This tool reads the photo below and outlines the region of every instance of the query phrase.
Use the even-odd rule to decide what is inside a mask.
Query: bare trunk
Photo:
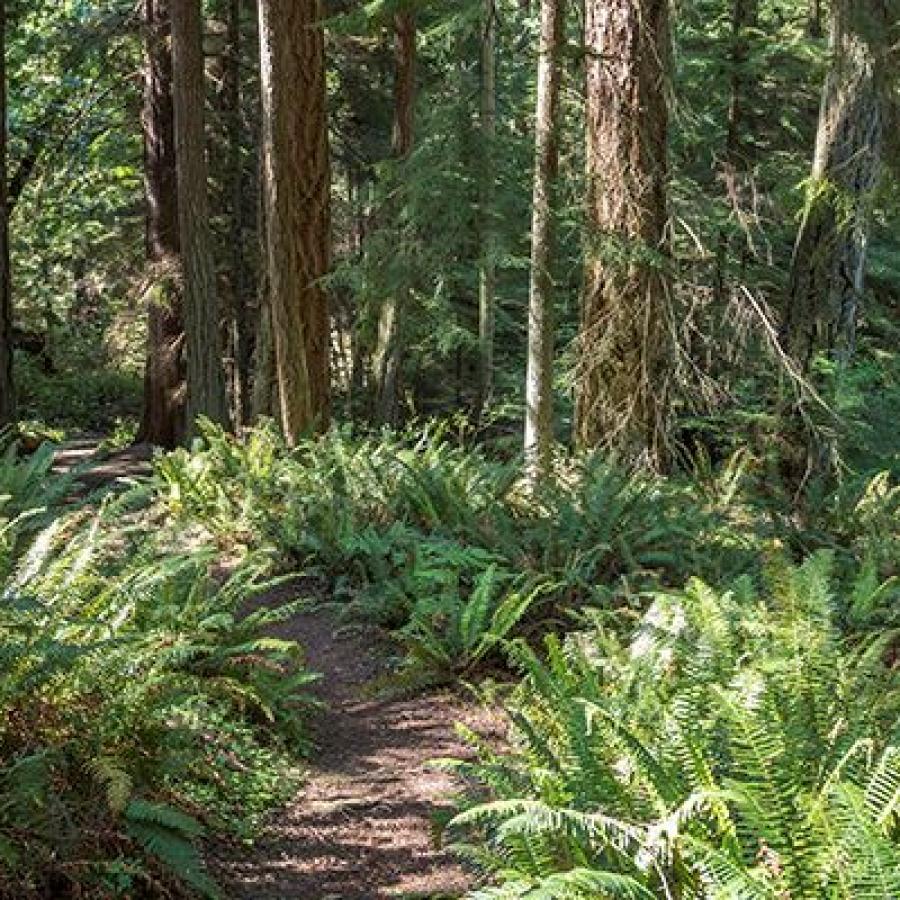
[[[234,361],[231,390],[233,401],[235,425],[240,426],[249,423],[250,413],[249,386],[252,341],[249,334],[248,317],[248,295],[250,282],[244,247],[244,224],[245,184],[243,156],[241,55],[242,51],[241,26],[241,0],[229,0],[227,35],[227,47],[223,80],[227,121],[230,216],[229,248],[230,252],[230,351]]]
[[[263,140],[262,145],[269,297],[282,425],[289,442],[328,426],[330,398],[330,331],[327,294],[322,282],[330,267],[330,176],[326,108],[324,32],[321,23],[321,8],[317,0],[262,0],[259,7],[263,111]]]
[[[667,225],[667,111],[665,84],[669,54],[669,0],[588,0],[586,11],[588,238],[577,379],[576,442],[582,449],[603,446],[630,460],[661,466],[667,454],[668,403],[671,357],[670,349]]]
[[[818,38],[823,35],[823,28],[822,21],[823,17],[822,4],[822,0],[809,0],[809,6],[807,30],[810,37]]]
[[[9,226],[9,210],[7,184],[7,103],[6,54],[6,0],[0,0],[0,428],[12,423],[15,418],[15,398],[12,366],[13,360],[11,280],[8,230]]]
[[[185,430],[184,337],[181,290],[181,265],[178,226],[177,182],[172,91],[171,19],[168,0],[145,0],[146,53],[143,121],[145,165],[146,229],[146,259],[153,284],[149,297],[148,320],[148,345],[142,419],[137,440],[172,449],[183,440]]]
[[[853,353],[858,308],[864,287],[870,198],[878,180],[883,140],[883,111],[876,81],[874,53],[864,39],[853,31],[850,4],[845,0],[833,10],[831,39],[832,61],[824,88],[807,205],[795,245],[785,329],[789,349],[806,366],[816,348],[825,348],[845,359]]]
[[[561,70],[560,61],[564,21],[563,0],[542,0],[536,110],[535,161],[532,214],[531,253],[524,449],[527,475],[534,482],[549,469],[553,442],[553,367],[554,343],[552,262],[554,251],[553,193],[558,170],[559,95]]]
[[[182,254],[187,365],[187,420],[189,433],[194,430],[197,418],[202,416],[227,427],[229,419],[220,330],[220,318],[213,260],[204,129],[205,87],[203,45],[203,24],[200,0],[172,0],[173,88],[178,191],[179,228]]]
[[[494,224],[495,184],[494,146],[496,135],[496,42],[497,12],[494,0],[483,0],[482,68],[481,73],[481,127],[485,151],[482,176],[480,205],[482,256],[479,277],[479,391],[477,409],[479,416],[491,402],[493,390],[494,366],[496,270],[495,228]]]
[[[399,413],[399,383],[402,348],[402,320],[406,298],[402,291],[385,299],[379,318],[376,350],[374,356],[376,391],[376,415],[380,422],[396,424]],[[412,150],[414,130],[416,52],[416,25],[413,13],[402,9],[394,15],[395,39],[395,60],[393,150],[394,156],[399,159],[406,158]]]

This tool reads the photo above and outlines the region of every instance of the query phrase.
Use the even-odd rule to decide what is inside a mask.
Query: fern
[[[297,646],[265,633],[276,622],[295,613],[300,604],[239,616],[245,598],[270,587],[260,577],[266,561],[252,558],[221,586],[210,579],[208,550],[159,558],[151,542],[124,540],[117,520],[106,506],[94,516],[77,513],[63,516],[42,531],[3,545],[0,563],[0,666],[0,851],[12,885],[41,884],[79,872],[87,896],[109,859],[120,856],[128,840],[137,872],[164,869],[206,897],[218,895],[198,856],[197,843],[204,831],[188,808],[225,823],[230,817],[216,810],[228,807],[233,829],[294,783],[285,773],[280,791],[270,783],[274,767],[286,773],[284,743],[305,744],[304,718],[312,675],[304,669]],[[239,780],[210,749],[221,744],[244,757]],[[211,778],[210,768],[224,769]]]
[[[495,799],[463,809],[449,827],[472,858],[502,883],[494,896],[531,896],[529,891],[577,889],[583,872],[628,878],[653,898],[680,895],[701,898],[887,898],[896,895],[900,858],[897,824],[900,801],[900,750],[897,745],[900,704],[897,676],[885,668],[883,651],[847,646],[835,630],[830,555],[819,555],[798,568],[774,565],[766,594],[753,596],[746,582],[723,594],[695,580],[681,594],[658,594],[631,641],[620,641],[596,618],[593,630],[547,643],[545,662],[523,644],[511,644],[512,656],[525,677],[510,706],[516,754],[504,758],[481,750],[479,763],[466,764],[466,777],[478,781]]]

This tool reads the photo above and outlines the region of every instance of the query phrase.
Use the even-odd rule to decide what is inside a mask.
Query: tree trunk
[[[823,20],[822,4],[822,0],[809,0],[809,6],[807,22],[807,32],[810,37],[817,38],[822,37],[823,33],[822,18]]]
[[[534,483],[549,469],[553,443],[553,367],[554,345],[552,261],[554,253],[553,193],[558,170],[559,101],[561,70],[559,58],[564,36],[564,15],[563,0],[542,0],[537,88],[534,180],[533,189],[531,252],[524,449],[527,477]]]
[[[6,56],[6,0],[0,0],[0,428],[13,423],[15,416],[15,401],[13,375],[12,309],[9,242],[9,216],[7,186],[7,101]]]
[[[667,138],[668,116],[665,92],[670,40],[668,0],[588,0],[586,11],[588,241],[580,336],[575,437],[580,448],[607,447],[629,460],[661,466],[667,454],[668,398],[671,360],[667,232]]]
[[[183,290],[187,360],[187,423],[189,432],[193,432],[198,417],[203,416],[227,427],[229,418],[220,329],[220,319],[213,259],[204,128],[205,82],[203,47],[203,23],[200,0],[172,0],[173,89],[177,172],[179,225],[183,270]]]
[[[183,345],[184,341],[181,289],[181,267],[178,225],[177,183],[172,90],[171,20],[168,0],[145,0],[146,49],[143,122],[145,167],[146,224],[146,259],[153,286],[150,292],[148,315],[148,345],[142,419],[137,440],[172,449],[183,440],[185,430]]]
[[[229,202],[230,298],[230,349],[233,360],[232,392],[235,424],[239,427],[249,422],[250,414],[249,386],[252,345],[248,324],[248,300],[249,280],[244,248],[244,225],[245,185],[243,151],[241,58],[242,49],[241,28],[241,0],[228,0],[227,47],[223,78],[223,89],[227,121]]]
[[[255,332],[251,405],[253,421],[262,418],[276,418],[280,405],[278,398],[274,342],[271,320],[271,302],[268,271],[268,243],[264,191],[259,189],[257,196],[258,208],[258,253],[261,263],[258,274],[257,299],[259,312]],[[259,184],[263,185],[262,162],[260,158]]]
[[[380,313],[376,348],[374,356],[376,391],[376,415],[379,421],[390,424],[396,424],[399,412],[399,381],[402,350],[402,320],[405,297],[401,290],[385,300]],[[405,159],[412,150],[414,130],[416,52],[416,25],[413,12],[401,9],[394,15],[395,43],[394,117],[392,147],[396,159]]]
[[[494,0],[483,0],[483,21],[481,83],[481,117],[480,122],[485,151],[481,184],[480,212],[481,228],[481,263],[479,277],[479,388],[477,411],[479,417],[491,401],[493,390],[495,326],[496,261],[494,213],[495,197],[495,179],[494,148],[496,136],[496,42],[497,14]]]
[[[853,353],[858,307],[864,286],[870,198],[878,180],[884,132],[882,104],[877,85],[875,55],[871,47],[853,28],[850,0],[844,0],[833,9],[831,34],[832,62],[824,87],[814,158],[806,208],[795,245],[790,282],[789,301],[784,330],[789,349],[806,367],[817,347],[826,348],[845,360]]]
[[[263,163],[269,292],[282,425],[289,442],[328,426],[330,398],[330,331],[327,294],[322,282],[330,267],[330,179],[326,103],[324,32],[321,23],[321,8],[317,0],[261,0],[260,5],[260,32],[263,114]]]

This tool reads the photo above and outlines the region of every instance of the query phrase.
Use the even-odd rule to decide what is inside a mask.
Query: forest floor
[[[373,694],[372,685],[389,672],[389,649],[374,630],[338,628],[331,613],[323,611],[303,613],[277,626],[276,636],[299,642],[308,668],[322,677],[313,690],[323,706],[311,722],[313,752],[302,762],[307,772],[300,793],[276,815],[252,845],[220,839],[209,848],[209,864],[228,898],[262,900],[376,900],[380,898],[457,898],[473,885],[471,876],[436,842],[434,819],[459,785],[451,775],[428,765],[434,759],[471,755],[454,728],[457,721],[499,741],[499,717],[449,691],[383,699]],[[98,455],[95,443],[87,439],[65,445],[57,455],[57,472],[85,466],[78,479],[88,489],[149,474],[150,449],[140,445],[108,456]],[[255,599],[248,612],[262,604],[279,604],[309,592],[310,583],[299,580]]]
[[[440,898],[457,897],[471,886],[471,879],[434,840],[433,818],[457,785],[451,776],[428,766],[429,759],[469,755],[453,729],[456,721],[484,732],[496,732],[497,723],[490,714],[447,692],[396,699],[372,699],[370,685],[385,672],[385,655],[376,636],[364,630],[336,629],[332,616],[323,612],[301,615],[279,627],[278,636],[296,640],[305,650],[308,668],[323,675],[316,692],[325,705],[313,723],[314,749],[302,791],[288,806],[277,814],[253,847],[219,844],[211,864],[228,897],[270,900],[293,898],[309,900],[357,900],[394,897]]]
[[[54,472],[61,473],[78,470],[78,480],[87,492],[116,482],[147,476],[151,471],[150,461],[153,453],[152,446],[145,444],[136,444],[120,451],[105,453],[99,449],[99,439],[91,434],[78,439],[67,442],[56,452],[54,463]]]

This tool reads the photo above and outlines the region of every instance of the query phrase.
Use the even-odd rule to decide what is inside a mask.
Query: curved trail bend
[[[308,613],[281,624],[275,632],[302,645],[309,668],[323,676],[315,690],[325,705],[312,724],[315,749],[307,763],[308,773],[299,795],[277,814],[253,846],[219,841],[209,848],[209,864],[228,897],[237,900],[377,900],[381,898],[457,898],[473,885],[471,877],[446,853],[435,847],[433,816],[457,787],[450,775],[430,769],[426,763],[433,758],[467,755],[467,749],[455,735],[456,721],[496,736],[497,720],[487,712],[445,692],[401,699],[373,700],[365,688],[384,670],[384,660],[370,634],[335,632],[335,624],[327,613]],[[84,466],[78,480],[89,489],[149,473],[150,449],[142,445],[99,459],[93,442],[85,440],[62,446],[54,466],[58,472]],[[254,605],[289,600],[303,589],[300,582],[254,600]]]
[[[279,628],[278,635],[296,640],[305,648],[309,667],[323,675],[318,694],[327,705],[314,724],[315,744],[307,780],[298,797],[277,815],[253,848],[219,848],[213,866],[229,897],[252,900],[371,900],[387,898],[457,898],[471,886],[471,879],[447,854],[434,847],[432,817],[456,786],[449,775],[431,770],[426,764],[429,759],[468,753],[454,733],[457,720],[483,731],[492,727],[491,716],[447,694],[432,694],[397,700],[366,699],[365,687],[379,672],[379,662],[371,641],[358,634],[335,634],[333,620],[325,613],[305,614]]]

